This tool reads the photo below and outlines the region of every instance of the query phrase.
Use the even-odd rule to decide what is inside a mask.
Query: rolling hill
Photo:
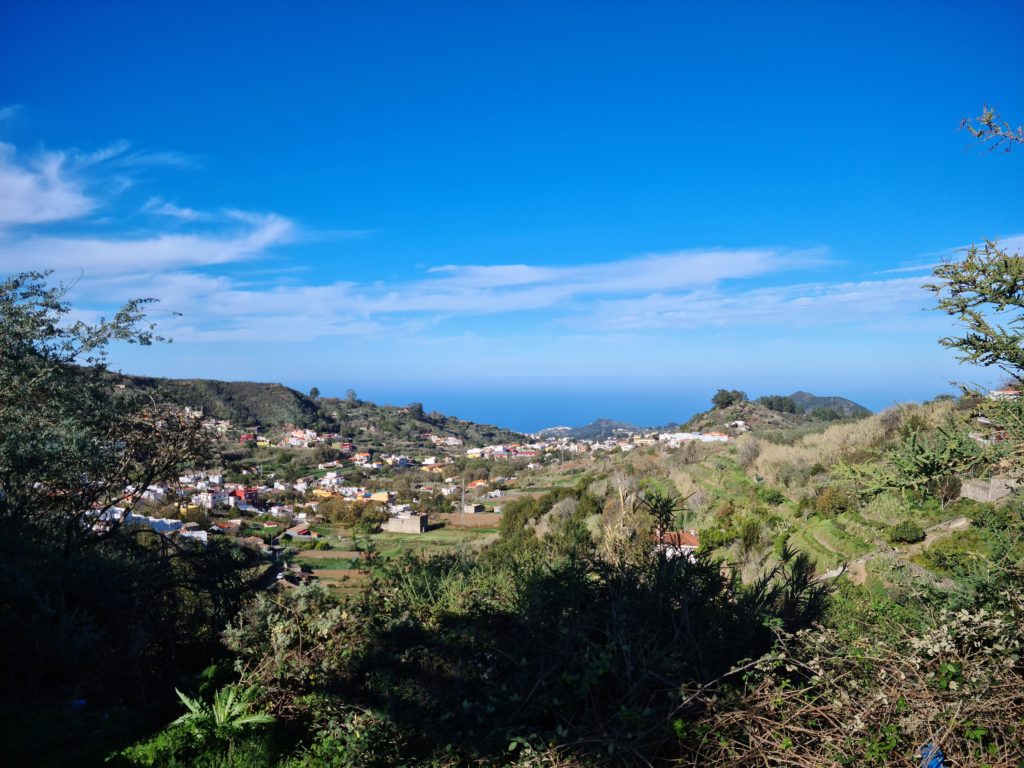
[[[423,445],[423,435],[431,434],[454,437],[471,446],[522,442],[523,435],[496,426],[475,423],[435,412],[425,412],[420,404],[401,406],[380,405],[359,399],[313,398],[278,383],[238,382],[201,379],[173,379],[115,374],[114,380],[128,389],[151,396],[156,400],[194,408],[202,408],[206,417],[228,420],[239,429],[257,428],[263,433],[288,426],[332,432],[359,439],[361,445],[385,445],[391,448]]]

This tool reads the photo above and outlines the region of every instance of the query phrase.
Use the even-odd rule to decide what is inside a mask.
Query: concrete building
[[[383,529],[385,532],[408,533],[425,533],[428,529],[428,516],[417,514],[402,514],[391,517],[383,523]]]

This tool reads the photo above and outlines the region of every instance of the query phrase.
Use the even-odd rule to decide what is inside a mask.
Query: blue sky
[[[322,3],[294,10],[278,3],[171,4],[38,2],[0,5],[0,268],[52,268],[71,281],[77,311],[89,317],[137,294],[161,299],[153,316],[176,341],[166,348],[115,350],[114,365],[131,373],[263,380],[398,403],[414,401],[457,415],[527,429],[606,416],[648,424],[687,419],[718,387],[741,388],[753,395],[800,390],[849,396],[873,408],[949,390],[949,380],[984,381],[989,374],[961,368],[935,340],[953,330],[920,288],[931,265],[984,236],[1024,243],[1022,155],[983,152],[957,126],[990,102],[1016,123],[1024,120],[1024,7],[1017,3],[635,3]]]

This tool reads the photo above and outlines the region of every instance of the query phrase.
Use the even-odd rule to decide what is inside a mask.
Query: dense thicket
[[[49,733],[57,755],[63,738],[89,742],[89,716],[115,704],[143,712],[166,697],[168,682],[206,662],[217,650],[218,633],[251,588],[253,562],[242,549],[212,545],[207,549],[122,523],[149,484],[177,477],[180,468],[205,456],[206,440],[199,423],[148,399],[119,392],[106,379],[105,352],[111,342],[149,344],[160,339],[143,318],[144,301],[129,302],[110,321],[70,323],[63,288],[47,286],[46,275],[30,272],[0,282],[0,516],[5,530],[0,542],[0,629],[6,651],[0,659],[0,685],[6,694],[1,705],[8,753],[25,765],[40,757],[34,740],[42,721],[80,712],[71,731]]]

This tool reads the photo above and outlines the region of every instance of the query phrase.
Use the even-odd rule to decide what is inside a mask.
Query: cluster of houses
[[[335,443],[335,447],[344,452],[353,450],[352,445],[341,439],[339,435],[331,433],[318,434],[315,430],[298,428],[287,430],[279,440],[273,440],[268,436],[260,435],[255,427],[249,431],[242,432],[239,437],[239,444],[254,443],[259,447],[267,448],[272,447],[292,448],[299,447],[304,448],[318,444]]]
[[[557,452],[561,455],[577,455],[598,452],[622,451],[627,452],[637,448],[658,445],[674,448],[686,442],[717,443],[727,443],[733,438],[725,432],[709,431],[710,432],[634,433],[600,440],[559,437],[544,438],[528,444],[496,445],[465,449],[467,458],[497,459],[540,458],[546,453]],[[737,421],[727,425],[736,431],[743,432],[750,430],[746,423]]]
[[[428,515],[415,512],[410,505],[396,503],[396,493],[350,485],[342,470],[353,465],[365,469],[403,468],[418,469],[430,477],[416,487],[454,500],[465,515],[484,512],[483,498],[499,499],[505,494],[499,487],[512,478],[496,477],[460,482],[451,449],[462,450],[462,440],[453,436],[426,434],[421,436],[438,449],[438,455],[414,457],[401,453],[373,453],[361,450],[334,434],[319,434],[312,429],[289,428],[272,442],[254,429],[241,433],[240,441],[266,447],[300,447],[329,443],[343,454],[339,459],[318,463],[317,472],[293,481],[269,477],[266,484],[252,472],[246,483],[228,483],[219,471],[191,471],[180,475],[177,484],[125,489],[128,502],[142,501],[154,506],[176,504],[184,520],[139,514],[133,503],[95,510],[86,521],[98,530],[118,524],[145,526],[160,533],[207,544],[211,536],[229,534],[270,554],[277,550],[265,543],[279,538],[316,539],[320,537],[313,528],[319,505],[332,498],[355,503],[377,503],[390,514],[382,526],[386,532],[422,533],[428,530]],[[532,469],[556,452],[561,457],[658,445],[674,447],[687,442],[728,442],[731,436],[720,432],[675,432],[671,433],[623,434],[604,440],[585,440],[566,437],[535,437],[529,442],[464,449],[466,458],[496,460],[528,459]],[[700,543],[694,531],[674,531],[661,536],[657,545],[669,556],[691,557]],[[272,503],[266,498],[272,491],[300,493],[302,500],[295,503]],[[231,428],[230,423],[205,419],[204,424],[225,435]],[[191,418],[203,418],[201,410],[187,409]],[[741,424],[730,424],[733,430],[743,431]]]

